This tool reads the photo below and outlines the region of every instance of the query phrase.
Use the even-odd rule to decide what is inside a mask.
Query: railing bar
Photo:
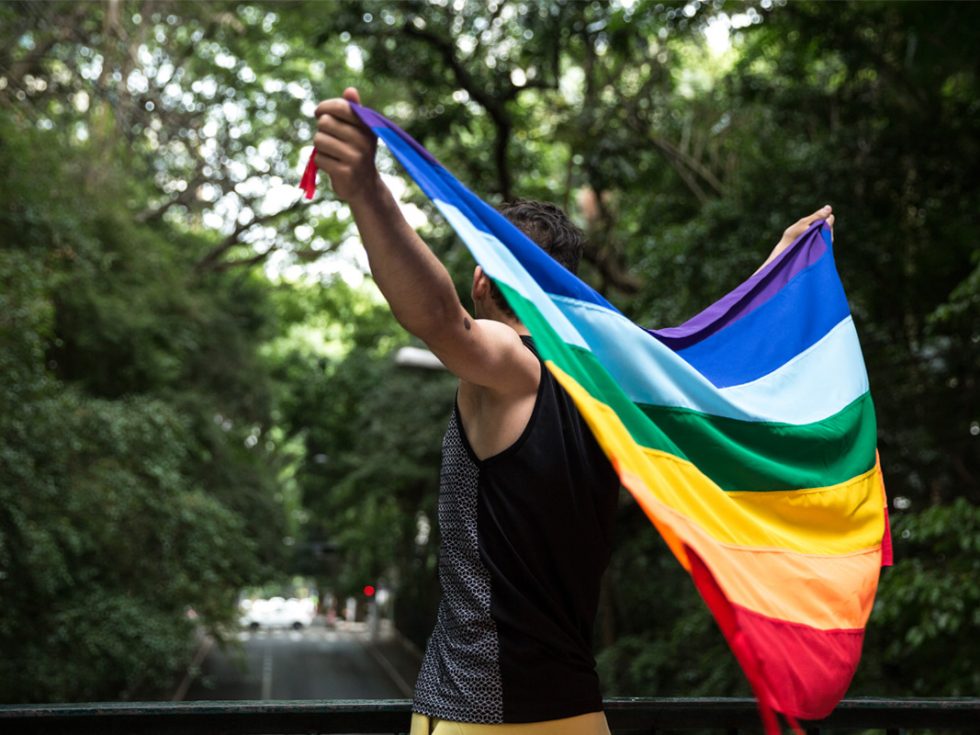
[[[118,735],[220,735],[258,735],[266,733],[297,735],[340,733],[405,733],[411,714],[410,700],[287,701],[94,703],[55,705],[0,705],[0,731],[5,735],[20,733],[48,733]],[[755,701],[747,698],[622,698],[606,700],[606,714],[611,730],[618,735],[654,735],[665,731],[711,728],[729,735],[758,732],[760,726]],[[980,698],[941,699],[908,699],[845,700],[827,720],[804,723],[807,735],[821,735],[837,729],[874,729],[886,735],[903,735],[913,729],[945,729],[963,733],[976,732],[976,724],[980,719]]]

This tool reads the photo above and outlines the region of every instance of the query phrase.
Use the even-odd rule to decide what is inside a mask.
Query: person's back
[[[541,364],[541,380],[530,418],[521,436],[503,451],[481,460],[470,445],[456,406],[444,438],[439,508],[441,538],[439,570],[443,596],[416,687],[414,710],[429,716],[452,721],[488,723],[540,722],[601,711],[602,703],[592,650],[592,631],[597,608],[601,576],[609,558],[619,480],[567,394]],[[531,337],[523,338],[533,352]]]

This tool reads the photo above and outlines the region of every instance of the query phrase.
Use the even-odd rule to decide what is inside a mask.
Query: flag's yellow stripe
[[[688,518],[712,538],[721,543],[763,549],[773,549],[820,555],[848,554],[879,547],[884,532],[879,471],[876,467],[843,483],[821,488],[788,491],[742,492],[723,491],[689,461],[661,451],[638,446],[611,407],[594,398],[571,377],[549,360],[548,366],[573,398],[603,447],[622,467],[641,478],[657,500]]]
[[[629,471],[624,473],[624,484],[631,490],[650,517],[659,519],[659,526],[668,526],[679,541],[695,550],[709,569],[730,602],[767,617],[824,630],[863,629],[871,612],[881,564],[881,544],[874,548],[846,555],[824,556],[777,550],[756,549],[720,544],[688,519],[659,502],[647,490],[648,484]]]

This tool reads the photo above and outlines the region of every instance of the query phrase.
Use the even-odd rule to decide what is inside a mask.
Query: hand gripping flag
[[[573,398],[627,488],[652,521],[707,603],[754,691],[767,732],[778,732],[777,711],[797,729],[796,718],[811,720],[825,718],[844,695],[857,666],[881,566],[892,563],[886,501],[876,449],[876,422],[860,345],[834,262],[828,225],[818,220],[777,258],[730,293],[679,327],[650,331],[633,324],[598,293],[556,262],[495,210],[469,191],[404,131],[372,110],[351,104],[357,115],[387,146],[448,221],[530,331],[547,366]],[[312,158],[304,179],[316,186]]]

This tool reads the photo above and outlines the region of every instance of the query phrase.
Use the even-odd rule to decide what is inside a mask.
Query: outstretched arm
[[[506,393],[532,391],[540,375],[537,361],[524,347],[515,331],[505,325],[474,319],[461,304],[448,272],[404,218],[396,201],[381,179],[375,165],[376,137],[358,119],[348,103],[360,101],[356,90],[348,88],[342,97],[321,102],[316,109],[317,131],[314,142],[317,166],[328,175],[336,195],[348,203],[365,248],[373,277],[390,306],[395,317],[404,328],[424,341],[451,371],[465,381]]]

